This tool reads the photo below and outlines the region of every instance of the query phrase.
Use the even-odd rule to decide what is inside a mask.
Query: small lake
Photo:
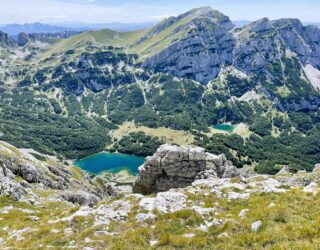
[[[235,126],[228,124],[216,124],[218,125],[214,125],[213,128],[221,131],[224,131],[228,133],[233,133],[233,132],[235,128]]]
[[[93,155],[80,160],[74,162],[75,165],[86,171],[91,174],[96,174],[94,175],[100,174],[104,172],[114,173],[118,173],[122,171],[128,171],[129,174],[134,175],[138,174],[138,167],[144,163],[144,158],[140,157],[122,154],[112,153],[100,153]]]

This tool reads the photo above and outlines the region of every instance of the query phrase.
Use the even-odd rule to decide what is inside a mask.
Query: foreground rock
[[[148,194],[153,192],[166,191],[173,188],[182,188],[190,185],[197,179],[206,179],[211,177],[228,178],[235,177],[239,175],[237,168],[232,163],[226,159],[225,155],[219,155],[219,156],[208,153],[206,153],[204,149],[199,147],[181,147],[165,145],[162,145],[152,157],[147,157],[145,163],[140,167],[138,176],[133,188],[133,192],[137,193]]]
[[[64,200],[82,205],[90,205],[101,200],[104,195],[109,195],[109,189],[100,180],[99,184],[93,180],[85,173],[78,169],[73,171],[71,167],[69,168],[52,159],[39,155],[42,160],[39,160],[29,153],[18,149],[7,143],[0,141],[0,195],[4,195],[12,197],[15,201],[25,201],[31,203],[37,202],[41,199],[36,193],[41,190],[51,194],[51,198],[57,200]]]
[[[219,249],[241,233],[251,237],[255,234],[259,237],[269,232],[279,231],[285,226],[295,229],[287,232],[286,238],[295,236],[303,222],[304,229],[311,219],[316,221],[320,176],[320,171],[291,173],[283,170],[275,176],[242,173],[235,178],[226,178],[238,175],[238,171],[223,155],[217,156],[206,153],[201,148],[162,146],[154,156],[148,158],[141,170],[153,166],[158,172],[163,170],[178,176],[164,176],[166,185],[173,177],[173,187],[177,180],[187,180],[180,185],[193,180],[190,186],[160,192],[150,196],[128,193],[112,197],[113,186],[105,187],[106,192],[112,194],[99,201],[100,190],[93,180],[80,171],[74,174],[75,169],[68,171],[52,162],[38,161],[11,146],[0,142],[0,150],[3,160],[0,166],[0,187],[1,195],[16,195],[18,201],[22,201],[33,196],[35,203],[31,205],[4,199],[0,206],[1,237],[0,242],[2,249],[15,249],[20,246],[37,246],[29,249],[46,249],[53,248],[56,241],[62,242],[61,248],[86,249],[110,249],[110,242],[119,241],[119,246],[123,246],[123,239],[132,240],[140,237],[157,248],[160,241],[171,226],[180,235],[174,235],[175,238],[189,239],[203,237],[210,240],[208,247],[213,245],[212,239],[218,239],[214,244],[222,244]],[[61,190],[48,187],[46,183],[57,182],[59,170],[69,175],[68,187]],[[13,156],[15,150],[21,154],[18,159],[8,159],[8,155]],[[305,219],[297,221],[290,219],[297,215]],[[151,188],[157,187],[158,177]],[[181,248],[188,248],[189,240]],[[83,206],[77,206],[69,202],[81,204]],[[316,227],[311,223],[310,231]],[[317,230],[313,238],[318,239]],[[138,249],[145,249],[145,243]],[[140,230],[148,230],[147,235]],[[52,199],[58,196],[65,199]],[[51,233],[43,235],[44,230]],[[150,165],[158,161],[158,165]],[[50,168],[51,174],[47,174]]]

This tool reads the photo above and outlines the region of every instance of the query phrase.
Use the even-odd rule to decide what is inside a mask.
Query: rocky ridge
[[[283,19],[272,21],[264,18],[241,28],[233,29],[234,26],[228,17],[208,7],[204,7],[186,13],[174,18],[169,19],[157,26],[150,32],[150,36],[155,36],[163,30],[171,25],[175,25],[182,20],[188,17],[193,17],[189,21],[180,25],[178,29],[186,29],[185,35],[162,50],[147,59],[144,66],[153,70],[172,74],[181,77],[189,78],[205,84],[214,79],[219,75],[223,66],[234,66],[245,73],[250,74],[256,73],[260,70],[265,70],[267,65],[276,61],[281,60],[287,57],[289,52],[296,56],[303,65],[311,65],[316,68],[320,67],[319,52],[320,31],[319,27],[311,25],[305,26],[297,19]],[[266,77],[272,77],[271,71]]]
[[[235,42],[230,32],[233,27],[232,23],[228,17],[219,12],[215,11],[210,8],[201,8],[187,13],[170,20],[166,23],[165,27],[185,19],[190,20],[175,29],[174,33],[181,32],[183,29],[185,34],[177,41],[145,61],[143,66],[157,71],[169,73],[181,77],[190,78],[199,82],[205,83],[217,77],[223,65],[230,65],[232,62],[232,53]],[[156,35],[161,29],[158,31],[151,35]]]
[[[4,33],[5,32],[0,31],[0,47],[11,48],[11,47],[15,47],[16,45],[15,41],[10,38],[9,38],[8,34]]]

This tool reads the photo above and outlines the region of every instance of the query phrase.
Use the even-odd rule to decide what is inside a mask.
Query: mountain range
[[[106,28],[118,31],[125,31],[146,29],[151,27],[156,24],[154,22],[138,23],[98,23],[96,24],[72,22],[70,23],[59,23],[45,24],[38,22],[36,23],[16,24],[12,24],[0,25],[0,30],[12,36],[16,36],[20,33],[34,34],[43,33],[41,34],[52,33],[60,33],[64,32],[69,31],[81,32],[91,30],[97,30],[106,29]]]
[[[19,33],[15,38],[0,31],[0,248],[12,249],[201,249],[316,249],[319,245],[320,135],[320,28],[315,25],[305,25],[297,19],[269,20],[265,18],[252,22],[235,25],[225,14],[204,6],[167,19],[146,29],[123,31],[107,29],[78,32],[74,31],[35,34]],[[99,152],[108,157],[106,163],[112,162],[115,155],[130,159],[136,156],[145,157],[144,163],[139,167],[137,176],[132,176],[125,169],[121,172],[85,173],[73,159],[94,160]],[[87,169],[98,167],[91,164]]]
[[[124,32],[109,30],[91,31],[66,39],[48,42],[31,39],[18,44],[2,32],[0,41],[2,46],[1,60],[2,68],[0,76],[2,94],[0,100],[3,111],[0,116],[0,129],[3,134],[3,139],[18,146],[31,147],[68,158],[81,157],[106,149],[129,153],[150,154],[147,149],[153,143],[155,137],[169,143],[169,138],[161,137],[155,132],[164,127],[172,131],[181,130],[192,135],[190,144],[199,145],[216,153],[222,151],[239,166],[256,165],[258,171],[271,173],[277,171],[279,165],[290,165],[295,169],[312,169],[319,156],[319,148],[308,151],[309,145],[319,145],[314,141],[319,135],[320,77],[320,30],[315,24],[305,26],[297,19],[268,20],[264,18],[239,28],[235,26],[227,16],[208,7],[203,7],[163,21],[149,29]],[[225,123],[232,124],[239,130],[230,135],[216,133],[212,126]],[[114,137],[128,123],[133,123],[144,136],[128,132],[127,136]],[[144,134],[145,128],[153,129],[154,133]]]
[[[92,30],[96,30],[109,29],[117,31],[130,31],[147,29],[152,27],[158,23],[154,22],[134,23],[92,23],[70,22],[50,23],[46,24],[38,22],[34,23],[16,24],[8,24],[0,25],[0,30],[12,36],[16,36],[20,33],[35,34],[60,33],[68,31],[80,32]],[[242,27],[252,23],[252,21],[242,20],[236,20],[232,23],[237,27]],[[320,23],[309,23],[303,23],[306,25],[315,25],[320,26]]]

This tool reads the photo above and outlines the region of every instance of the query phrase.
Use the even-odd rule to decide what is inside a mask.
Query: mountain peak
[[[228,16],[227,16],[222,13],[207,6],[208,7],[202,7],[191,10],[188,12],[177,17],[177,18],[181,19],[186,18],[198,19],[199,18],[205,18],[210,19],[210,21],[228,30],[233,28],[234,26]]]
[[[157,34],[158,34],[172,25],[180,23],[184,25],[191,22],[196,19],[209,19],[212,23],[217,25],[222,28],[229,30],[233,28],[234,26],[229,17],[218,11],[213,9],[210,7],[201,7],[189,11],[183,14],[179,15],[175,17],[170,17],[164,20],[154,27],[152,29],[149,34],[149,36],[153,36]]]
[[[246,27],[250,29],[252,31],[258,33],[266,31],[270,29],[271,29],[271,24],[269,19],[267,18],[263,18],[247,25]]]
[[[193,9],[186,13],[195,13],[201,15],[205,14],[216,11],[214,10],[209,6],[203,6],[205,7],[201,7]]]
[[[182,18],[186,17],[201,18],[213,18],[213,17],[217,19],[224,18],[228,18],[227,16],[217,10],[215,10],[212,8],[208,6],[204,7],[202,7],[193,9],[185,13],[178,16],[177,18],[182,17]]]

